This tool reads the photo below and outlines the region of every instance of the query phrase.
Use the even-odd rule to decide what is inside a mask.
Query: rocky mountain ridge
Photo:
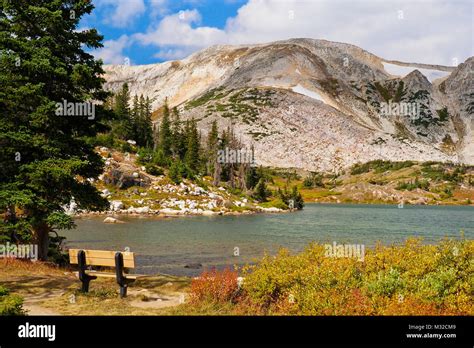
[[[158,110],[167,99],[170,106],[179,108],[183,120],[195,117],[204,137],[213,120],[217,120],[220,130],[231,126],[246,147],[255,147],[255,162],[266,166],[302,168],[308,170],[338,171],[355,163],[378,159],[397,161],[405,160],[426,161],[449,161],[474,164],[474,57],[456,67],[400,62],[384,59],[353,45],[313,39],[292,39],[267,44],[232,46],[214,46],[198,52],[183,60],[142,66],[105,66],[106,88],[115,92],[127,81],[132,95],[142,94],[153,99],[153,109]],[[395,67],[413,67],[412,71],[402,77],[388,73]],[[396,110],[414,106],[416,111],[387,113],[383,110],[397,106]],[[431,73],[444,77],[432,79]]]

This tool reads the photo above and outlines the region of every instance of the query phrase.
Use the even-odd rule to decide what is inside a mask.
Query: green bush
[[[304,201],[301,194],[298,190],[296,186],[293,186],[293,187],[290,193],[287,189],[283,190],[279,189],[278,190],[276,194],[281,200],[283,202],[289,207],[292,205],[292,208],[300,210],[303,209],[304,205]],[[291,205],[291,201],[293,202]]]
[[[429,190],[430,184],[427,180],[418,180],[418,178],[414,178],[416,179],[411,181],[405,182],[399,182],[396,188],[398,190],[406,190],[411,191],[416,189],[419,188],[426,191]]]
[[[88,138],[88,142],[95,146],[101,146],[110,148],[114,148],[116,144],[116,143],[112,134],[108,133],[105,134],[101,133],[103,134],[98,134],[94,137],[92,138]]]
[[[304,179],[303,183],[303,187],[308,188],[319,187],[323,187],[324,185],[322,179],[323,179],[322,175],[316,172],[312,172]]]
[[[181,171],[182,173],[181,167],[183,166],[182,162],[178,161],[174,161],[170,167],[168,174],[169,178],[176,184],[177,184],[181,183],[182,179],[182,176]]]
[[[134,151],[133,147],[127,142],[122,142],[120,145],[120,150],[123,152],[128,152],[130,153]]]
[[[412,161],[402,161],[396,162],[380,160],[375,160],[364,163],[358,163],[352,166],[351,170],[351,174],[354,175],[361,174],[369,172],[373,170],[377,173],[381,173],[387,171],[396,171],[405,168],[411,167],[416,164]]]
[[[145,165],[146,172],[151,175],[157,176],[164,175],[164,171],[163,168],[157,166],[149,163]]]
[[[272,194],[271,193],[268,189],[267,187],[264,179],[260,179],[254,190],[252,197],[260,202],[266,202],[268,197]]]
[[[397,269],[390,268],[388,272],[382,271],[378,273],[376,278],[372,281],[368,282],[367,287],[368,293],[377,295],[382,296],[386,296],[390,297],[394,295],[398,291],[403,290],[403,283],[400,277],[400,273]]]
[[[21,315],[27,314],[23,308],[23,300],[19,295],[10,294],[9,290],[2,286],[0,286],[0,316]]]
[[[137,159],[137,163],[141,165],[145,165],[149,164],[153,162],[154,155],[152,150],[147,148],[143,148],[143,147],[139,149],[137,153],[138,155]]]

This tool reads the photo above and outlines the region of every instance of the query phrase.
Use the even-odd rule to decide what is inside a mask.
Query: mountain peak
[[[365,162],[374,159],[456,161],[474,163],[474,140],[466,112],[469,100],[461,96],[465,87],[465,65],[457,68],[386,60],[351,44],[304,38],[295,38],[269,43],[237,46],[223,45],[213,46],[195,53],[183,60],[145,66],[106,66],[106,88],[115,92],[126,81],[132,94],[148,96],[154,101],[152,106],[155,111],[162,106],[167,98],[170,107],[178,106],[183,120],[195,117],[204,135],[212,121],[216,120],[222,129],[232,124],[236,133],[246,144],[254,144],[257,163],[281,167],[295,167],[313,170],[330,170],[336,166],[348,166],[356,162]],[[380,105],[389,101],[393,103],[404,102],[415,103],[422,106],[417,115],[395,115],[383,116]],[[458,79],[446,78],[443,95],[434,87],[422,72],[427,69],[442,71],[448,75],[454,71]],[[442,141],[448,134],[456,144],[456,152],[446,150]],[[392,67],[408,69],[403,78],[394,78]],[[449,115],[460,115],[455,127]],[[444,107],[443,121],[437,115]]]

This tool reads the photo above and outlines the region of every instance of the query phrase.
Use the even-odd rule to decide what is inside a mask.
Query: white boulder
[[[141,214],[145,214],[150,212],[150,208],[147,206],[143,207],[139,207],[135,208],[135,212]]]
[[[211,210],[204,210],[202,213],[202,215],[207,216],[211,216],[220,214],[217,212],[215,212]]]
[[[122,209],[123,209],[124,206],[122,201],[111,201],[110,204],[110,209],[113,211],[118,211]]]
[[[106,223],[123,223],[123,221],[121,221],[115,218],[111,217],[106,217],[103,222]]]

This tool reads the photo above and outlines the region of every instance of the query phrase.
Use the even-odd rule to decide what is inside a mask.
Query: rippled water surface
[[[402,242],[410,236],[423,237],[425,242],[429,243],[437,241],[443,237],[459,237],[462,231],[471,240],[474,236],[474,207],[426,206],[406,206],[402,209],[389,205],[337,205],[307,204],[304,210],[296,213],[235,216],[225,216],[207,217],[202,216],[160,219],[154,218],[121,217],[125,224],[103,224],[104,216],[77,219],[77,229],[63,232],[67,239],[67,246],[92,249],[121,250],[127,248],[136,253],[137,266],[135,273],[164,273],[178,275],[197,275],[203,270],[184,268],[186,264],[199,263],[205,268],[247,263],[262,256],[265,252],[274,253],[282,246],[294,251],[301,251],[309,242],[365,244],[367,248],[380,241],[385,244]],[[238,247],[240,256],[233,256]]]

